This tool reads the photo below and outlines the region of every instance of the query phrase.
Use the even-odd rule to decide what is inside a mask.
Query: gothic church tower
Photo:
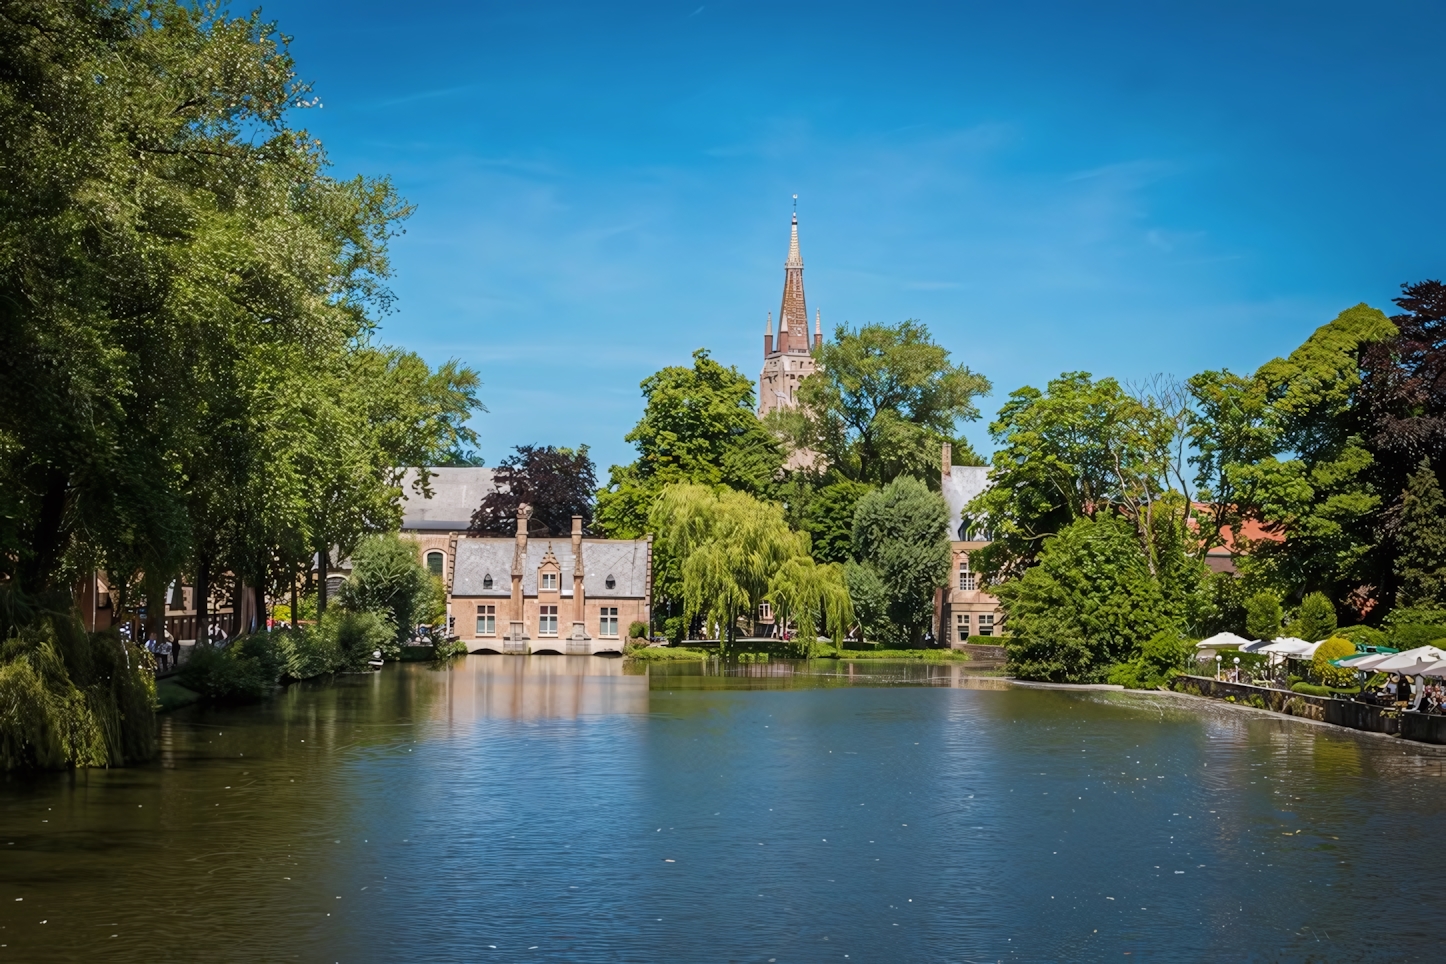
[[[768,319],[764,342],[764,364],[759,378],[758,413],[761,418],[775,409],[794,406],[798,384],[817,367],[812,351],[822,345],[821,316],[816,313],[813,336],[810,340],[803,282],[803,262],[800,251],[796,210],[793,216],[789,251],[785,266],[785,279],[776,344],[774,336],[771,313]]]

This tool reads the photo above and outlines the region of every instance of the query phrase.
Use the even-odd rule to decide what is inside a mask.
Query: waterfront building
[[[988,466],[952,466],[951,445],[945,442],[941,454],[941,479],[942,493],[949,508],[951,541],[951,569],[948,585],[936,593],[935,620],[935,637],[941,643],[955,649],[977,637],[993,638],[1003,635],[1003,615],[998,603],[971,564],[971,555],[989,544],[991,538],[985,521],[972,518],[967,514],[967,504],[988,487]]]
[[[651,539],[627,540],[583,538],[580,517],[574,517],[571,534],[537,537],[526,532],[531,510],[521,517],[515,537],[485,537],[470,533],[472,515],[494,487],[493,470],[480,467],[430,468],[431,498],[422,498],[413,491],[414,469],[404,479],[405,503],[400,535],[417,543],[422,562],[446,589],[449,629],[473,651],[589,653],[621,651],[632,622],[649,623],[651,594]]]
[[[522,505],[514,539],[462,535],[455,541],[453,575],[447,590],[453,630],[472,652],[589,654],[622,651],[632,622],[649,623],[651,590],[651,538],[628,540],[583,538],[581,516],[574,516],[570,539],[530,538],[526,529],[532,508]]]

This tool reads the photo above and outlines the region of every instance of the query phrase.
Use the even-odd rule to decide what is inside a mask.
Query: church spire
[[[807,317],[802,275],[804,267],[799,243],[795,196],[795,209],[792,220],[789,250],[785,266],[785,283],[780,314],[782,319],[793,319],[786,336],[781,326],[776,348],[780,352],[809,352]]]

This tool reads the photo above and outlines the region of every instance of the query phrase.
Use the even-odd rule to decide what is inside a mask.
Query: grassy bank
[[[979,661],[976,656],[961,651],[949,649],[903,649],[881,650],[856,650],[844,649],[818,653],[816,658],[833,658],[853,660],[921,660],[947,662],[968,662]]]
[[[706,651],[677,647],[648,647],[634,650],[627,653],[627,658],[638,661],[697,661],[709,659],[711,655]]]

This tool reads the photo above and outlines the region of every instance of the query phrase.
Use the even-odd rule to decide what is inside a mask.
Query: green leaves
[[[800,384],[798,408],[780,410],[769,417],[771,426],[790,441],[794,448],[822,454],[833,471],[855,481],[882,484],[902,474],[936,477],[940,443],[954,439],[958,422],[980,417],[974,399],[991,391],[989,380],[965,367],[950,364],[947,350],[933,342],[925,325],[910,319],[896,325],[867,325],[855,330],[840,325],[833,340],[814,350],[819,369]]]
[[[942,498],[916,479],[901,476],[882,488],[863,495],[856,506],[852,539],[857,566],[850,570],[850,586],[857,584],[864,598],[859,610],[873,616],[878,608],[879,586],[883,589],[882,614],[891,626],[875,622],[865,628],[888,633],[917,647],[932,619],[934,591],[946,581],[952,556],[948,533],[948,509]]]

